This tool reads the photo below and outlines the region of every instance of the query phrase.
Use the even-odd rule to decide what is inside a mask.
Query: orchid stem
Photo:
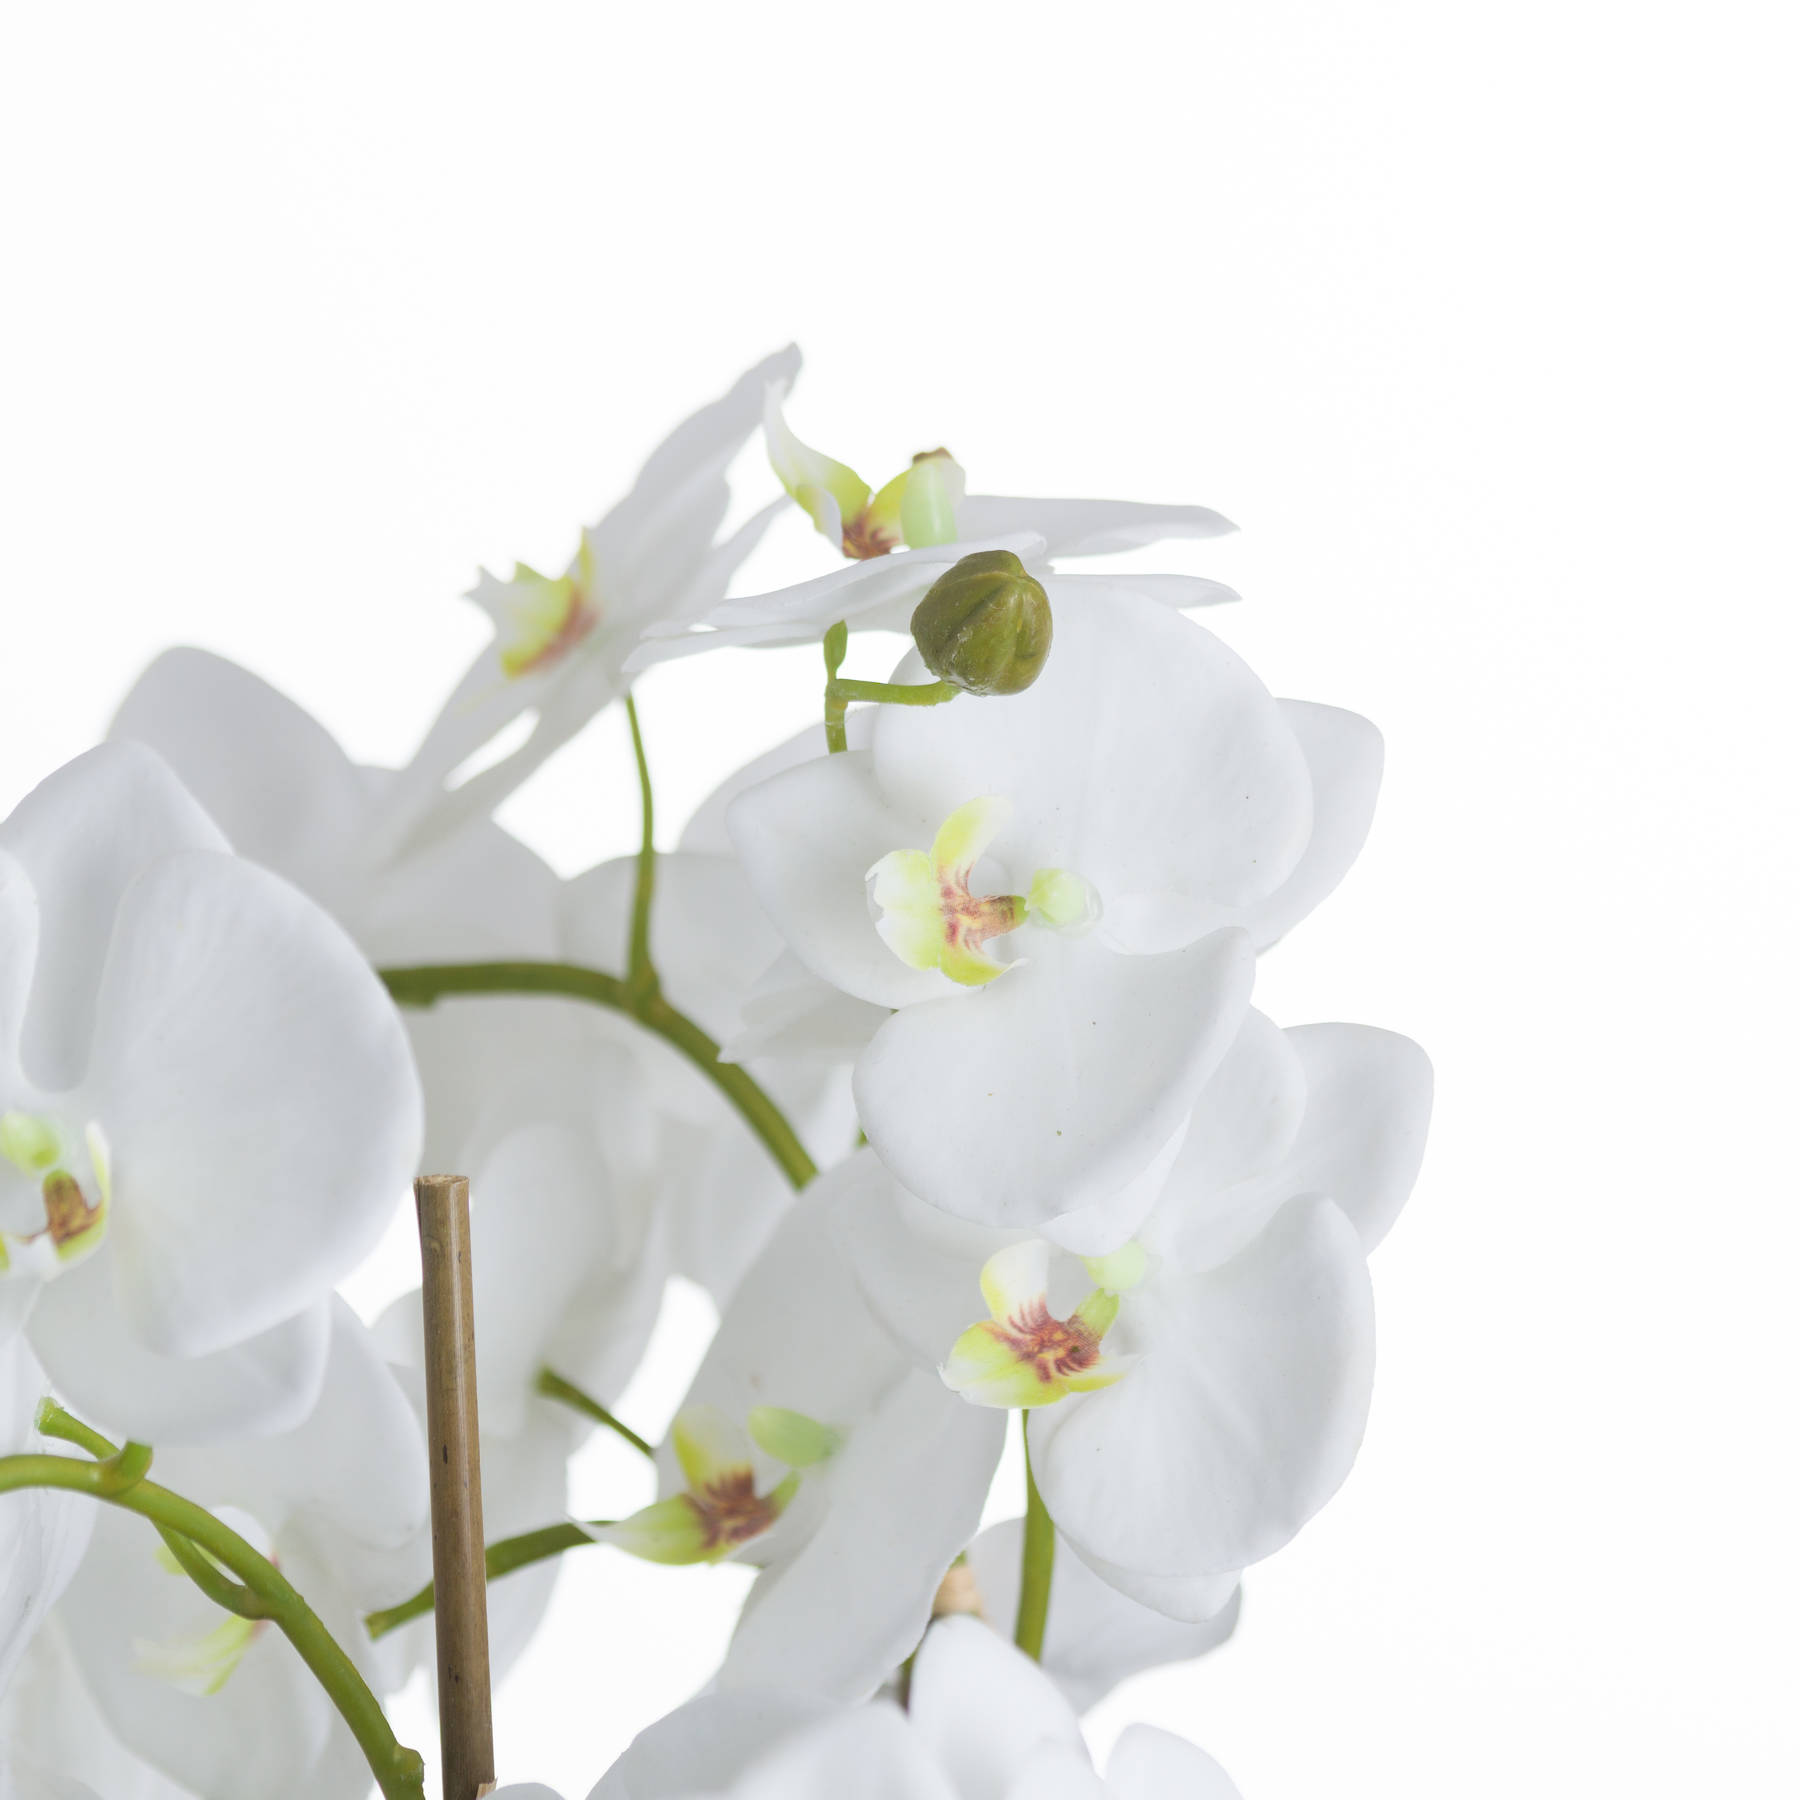
[[[827,674],[824,707],[828,750],[833,753],[848,750],[846,718],[848,704],[855,701],[916,706],[933,706],[955,699],[962,690],[946,680],[914,685],[841,678],[838,673],[847,650],[848,626],[841,620],[829,629],[824,638],[824,655]]]
[[[486,1549],[486,1572],[489,1582],[570,1549],[595,1543],[587,1528],[572,1521],[539,1529],[490,1543]],[[401,1626],[435,1610],[435,1584],[428,1583],[416,1593],[396,1606],[367,1614],[364,1622],[371,1639],[378,1639]],[[605,1526],[611,1521],[591,1521],[593,1527]]]
[[[241,1618],[257,1620],[269,1617],[268,1610],[249,1588],[232,1581],[189,1540],[158,1524],[158,1533],[181,1568],[213,1603]],[[38,1411],[37,1426],[42,1435],[75,1444],[105,1464],[120,1454],[109,1440],[47,1399]]]
[[[650,956],[650,922],[656,870],[653,790],[640,723],[633,695],[626,693],[624,704],[631,735],[641,795],[641,843],[637,861],[628,957],[628,983],[633,993],[647,1000],[654,997],[660,984]]]
[[[1025,1445],[1026,1502],[1019,1591],[1014,1637],[1015,1645],[1033,1659],[1041,1661],[1047,1623],[1055,1552],[1055,1528],[1037,1487],[1030,1460],[1028,1422],[1022,1432]]]
[[[445,997],[479,994],[542,994],[581,1000],[622,1012],[684,1054],[717,1087],[759,1139],[796,1189],[804,1187],[817,1173],[815,1164],[779,1108],[744,1068],[721,1060],[719,1045],[694,1022],[673,1008],[659,993],[636,993],[629,982],[602,971],[567,963],[520,961],[414,966],[377,971],[397,1004],[426,1007]]]
[[[655,1447],[620,1420],[603,1405],[547,1367],[541,1367],[535,1377],[534,1388],[538,1394],[556,1401],[595,1422],[611,1430],[647,1458],[654,1460]]]
[[[85,1494],[145,1518],[168,1537],[172,1534],[237,1578],[282,1631],[333,1702],[361,1748],[385,1800],[424,1800],[424,1763],[418,1752],[398,1743],[378,1701],[350,1659],[305,1600],[270,1561],[214,1515],[193,1502],[141,1477],[121,1487],[109,1460],[85,1462],[71,1456],[24,1454],[0,1458],[0,1494],[38,1488]],[[48,1405],[39,1418],[50,1425],[77,1424],[59,1410]],[[47,1433],[79,1442],[67,1428]]]

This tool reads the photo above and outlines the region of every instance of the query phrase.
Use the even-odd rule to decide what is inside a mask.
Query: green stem
[[[624,1013],[683,1053],[718,1088],[768,1150],[796,1189],[803,1187],[816,1175],[817,1168],[779,1108],[743,1068],[721,1061],[718,1043],[658,994],[635,994],[628,983],[602,971],[565,963],[522,961],[418,966],[378,970],[396,1003],[426,1007],[445,997],[478,994],[542,994],[582,1000]]]
[[[848,626],[841,620],[828,629],[823,642],[826,679],[824,699],[824,716],[829,753],[847,751],[846,713],[849,703],[859,701],[916,706],[934,706],[956,698],[961,689],[945,680],[921,684],[901,684],[841,678],[838,673],[848,649]]]
[[[120,1488],[116,1467],[59,1455],[27,1454],[0,1458],[0,1494],[32,1488],[56,1489],[87,1495],[136,1514],[187,1542],[239,1579],[279,1627],[340,1712],[366,1758],[385,1800],[424,1800],[424,1764],[417,1752],[398,1743],[377,1699],[352,1662],[301,1595],[263,1555],[209,1511],[143,1478]]]
[[[1031,1465],[1028,1422],[1024,1428],[1026,1480],[1026,1507],[1014,1641],[1017,1647],[1035,1660],[1041,1660],[1048,1614],[1055,1550],[1055,1534],[1053,1524],[1037,1487]]]
[[[656,870],[653,791],[640,723],[633,696],[627,692],[624,703],[631,734],[640,787],[642,831],[636,873],[628,958],[628,984],[634,992],[648,998],[656,993],[658,982],[650,952],[650,922]]]
[[[580,1524],[567,1522],[496,1541],[486,1548],[486,1575],[490,1581],[568,1550],[596,1542]],[[393,1607],[368,1614],[364,1622],[371,1639],[376,1639],[435,1609],[434,1585],[428,1582],[420,1591]],[[592,1526],[601,1527],[610,1521],[591,1521]]]
[[[913,706],[934,706],[956,698],[961,690],[951,683],[943,681],[921,684],[900,684],[841,678],[835,678],[827,685],[845,701],[864,701]]]
[[[648,1458],[654,1460],[655,1447],[626,1425],[600,1403],[547,1367],[541,1367],[535,1377],[534,1388],[537,1393],[560,1403],[595,1422],[610,1429]]]
[[[231,1580],[185,1537],[159,1525],[156,1529],[176,1562],[208,1599],[237,1616],[253,1620],[269,1617],[266,1608],[249,1589]],[[120,1453],[108,1439],[47,1399],[38,1410],[36,1426],[44,1436],[76,1444],[98,1460],[110,1464]]]
[[[836,692],[836,676],[847,652],[848,642],[848,627],[846,622],[838,621],[827,630],[822,644],[827,678],[824,699],[824,719],[829,753],[841,753],[848,749],[845,720],[848,701]]]

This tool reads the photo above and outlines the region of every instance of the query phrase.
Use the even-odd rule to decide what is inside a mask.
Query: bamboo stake
[[[432,1174],[414,1182],[421,1247],[427,1424],[431,1458],[432,1531],[443,1800],[478,1800],[495,1786],[486,1601],[485,1543],[482,1514],[467,1178]]]

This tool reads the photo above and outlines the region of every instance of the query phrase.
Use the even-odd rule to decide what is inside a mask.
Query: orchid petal
[[[1203,507],[1085,499],[1043,499],[970,494],[958,508],[958,527],[964,539],[1028,531],[1043,536],[1048,558],[1114,553],[1173,539],[1203,539],[1229,534],[1238,528],[1220,514]]]
[[[908,1717],[962,1800],[1005,1800],[1021,1767],[1045,1748],[1086,1755],[1076,1715],[1049,1675],[980,1620],[964,1616],[941,1619],[931,1627],[913,1662]]]
[[[1114,1800],[1167,1800],[1178,1795],[1184,1800],[1241,1800],[1238,1790],[1215,1760],[1185,1740],[1153,1726],[1135,1724],[1127,1727],[1116,1741],[1106,1767],[1107,1790]]]
[[[1078,1712],[1086,1712],[1124,1679],[1148,1668],[1195,1659],[1225,1643],[1237,1625],[1239,1591],[1234,1581],[1225,1587],[1220,1605],[1199,1623],[1178,1622],[1131,1599],[1093,1571],[1066,1543],[1058,1544],[1041,1664]],[[1023,1521],[1014,1519],[984,1530],[969,1548],[968,1559],[981,1599],[983,1616],[998,1630],[1007,1629],[1017,1609]]]
[[[1094,940],[1039,940],[1028,963],[978,991],[906,1007],[880,1029],[856,1067],[853,1090],[868,1141],[905,1187],[960,1217],[992,1226],[1025,1227],[1119,1196],[1158,1156],[1179,1129],[1209,1075],[1230,1046],[1248,1002],[1253,958],[1242,933],[1224,932],[1160,956],[1118,956]]]
[[[891,850],[930,843],[939,821],[894,811],[880,797],[866,753],[850,752],[805,763],[739,795],[729,810],[728,825],[752,891],[798,957],[815,975],[874,1005],[895,1006],[957,991],[936,971],[908,967],[881,938],[865,897],[865,873]]]
[[[36,895],[39,936],[21,1042],[23,1067],[37,1085],[54,1090],[74,1086],[87,1066],[109,941],[114,935],[122,900],[146,866],[181,851],[226,851],[225,838],[158,756],[137,744],[105,744],[77,758],[44,780],[0,826],[0,850],[17,860]]]
[[[1249,1248],[1219,1269],[1192,1276],[1168,1276],[1132,1294],[1134,1334],[1145,1355],[1129,1381],[1033,1416],[1032,1449],[1038,1484],[1057,1527],[1087,1556],[1146,1573],[1192,1576],[1235,1572],[1280,1548],[1330,1498],[1347,1474],[1362,1436],[1373,1372],[1373,1306],[1363,1253],[1352,1224],[1325,1200],[1290,1201]]]
[[[419,1087],[401,1023],[382,986],[340,928],[304,896],[264,870],[209,852],[183,852],[145,868],[122,898],[96,1007],[94,1053],[87,1083],[89,1116],[102,1120],[113,1150],[118,1198],[110,1233],[120,1303],[138,1337],[161,1355],[200,1356],[273,1326],[310,1302],[374,1248],[415,1167],[421,1129]]]
[[[132,1333],[115,1298],[114,1249],[111,1245],[44,1287],[28,1323],[29,1340],[56,1387],[78,1413],[114,1435],[167,1446],[210,1444],[234,1437],[292,1430],[312,1410],[324,1379],[330,1343],[330,1306],[322,1300],[269,1329],[209,1354],[180,1358],[154,1352]]]

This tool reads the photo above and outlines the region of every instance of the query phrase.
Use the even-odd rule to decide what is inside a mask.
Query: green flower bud
[[[1013,553],[997,549],[963,557],[929,589],[912,616],[911,633],[928,668],[940,679],[977,696],[1021,693],[1039,677],[1052,643],[1052,616],[1045,590]]]

